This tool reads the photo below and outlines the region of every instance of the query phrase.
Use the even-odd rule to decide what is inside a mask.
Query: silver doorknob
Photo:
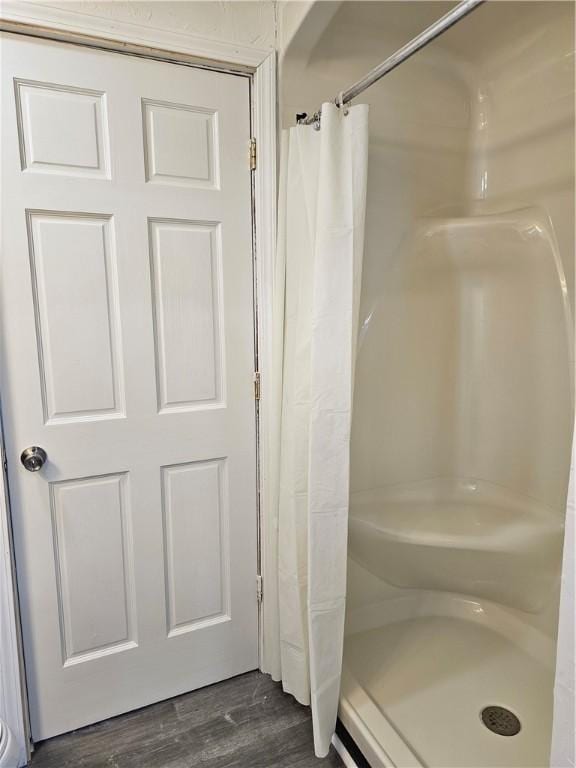
[[[41,469],[47,460],[47,453],[40,447],[36,446],[32,446],[25,449],[22,453],[20,459],[24,467],[31,472],[35,472]]]

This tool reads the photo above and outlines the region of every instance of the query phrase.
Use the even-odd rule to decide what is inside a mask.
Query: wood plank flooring
[[[322,761],[314,757],[310,710],[300,705],[267,676],[256,671],[246,674],[188,694],[156,704],[38,744],[29,768],[197,768],[324,768],[343,765],[334,750]]]

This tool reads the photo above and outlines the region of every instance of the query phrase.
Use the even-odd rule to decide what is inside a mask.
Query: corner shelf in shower
[[[563,529],[561,516],[538,502],[487,482],[463,479],[436,478],[431,480],[391,486],[352,494],[349,533],[350,555],[355,561],[383,580],[400,587],[462,593],[488,599],[528,611],[538,611],[544,604],[557,577],[561,553]]]

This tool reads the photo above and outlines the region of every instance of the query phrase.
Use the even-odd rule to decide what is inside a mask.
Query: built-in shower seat
[[[562,542],[562,519],[559,514],[530,498],[520,496],[502,487],[483,481],[464,479],[437,478],[419,482],[395,485],[351,494],[349,548],[351,557],[379,578],[400,587],[461,593],[491,600],[527,611],[539,611],[549,597],[558,574]]]

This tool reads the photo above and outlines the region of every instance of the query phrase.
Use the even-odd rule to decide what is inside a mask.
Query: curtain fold
[[[279,203],[279,227],[275,287],[274,348],[283,350],[282,360],[276,358],[271,391],[273,405],[269,428],[270,466],[266,468],[269,490],[266,526],[263,667],[302,703],[312,705],[315,751],[319,757],[327,755],[336,720],[339,694],[345,610],[349,479],[349,458],[353,381],[363,247],[368,143],[368,106],[352,106],[346,114],[331,103],[323,106],[321,131],[303,125],[291,129],[283,135]]]

